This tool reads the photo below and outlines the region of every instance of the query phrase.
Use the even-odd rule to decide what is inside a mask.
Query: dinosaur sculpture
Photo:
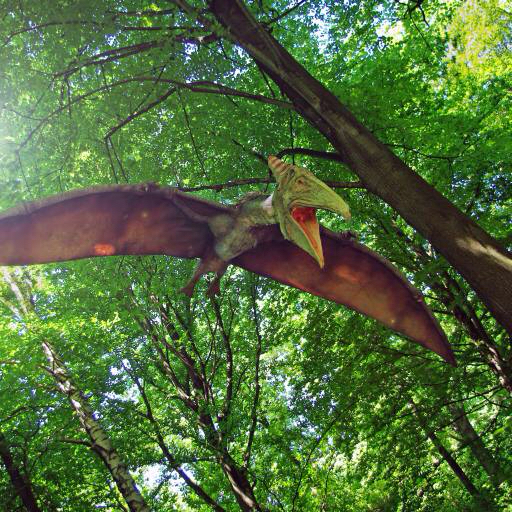
[[[16,207],[0,215],[0,265],[19,265],[61,261],[97,256],[163,254],[185,258],[201,258],[190,282],[181,290],[191,296],[195,285],[202,275],[214,271],[216,275],[209,288],[211,294],[219,291],[219,280],[230,263],[346,306],[376,319],[386,326],[433,350],[451,364],[455,364],[454,356],[444,333],[424,303],[421,296],[387,260],[355,241],[346,233],[336,233],[319,226],[316,217],[316,208],[327,209],[350,219],[349,207],[338,195],[306,169],[285,163],[271,155],[269,164],[278,186],[271,196],[263,194],[249,194],[236,206],[227,206],[195,197],[172,188],[153,185],[114,185],[74,191]]]

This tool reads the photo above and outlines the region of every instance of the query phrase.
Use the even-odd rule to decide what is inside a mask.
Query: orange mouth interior
[[[317,253],[321,250],[318,244],[319,241],[315,233],[318,229],[318,223],[316,217],[316,209],[311,207],[295,207],[290,211],[293,218],[299,225],[307,237],[312,246]]]

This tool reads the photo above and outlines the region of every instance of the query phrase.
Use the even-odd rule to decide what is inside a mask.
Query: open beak
[[[328,210],[343,216],[346,220],[350,220],[351,216],[349,208],[343,199],[321,181],[313,178],[317,184],[311,197],[307,197],[307,194],[302,196],[300,200],[293,203],[290,209],[290,214],[293,220],[300,229],[307,240],[307,248],[302,245],[302,248],[315,258],[320,268],[324,268],[324,259],[320,235],[319,224],[316,217],[316,209],[323,209]]]
[[[268,164],[278,184],[272,200],[283,236],[312,256],[321,268],[325,266],[319,225],[316,216],[316,209],[325,209],[342,216],[349,221],[351,217],[349,208],[345,201],[330,188],[306,169],[293,165],[287,164],[271,154],[268,158]]]
[[[310,205],[317,209],[324,209],[340,215],[347,221],[351,219],[351,213],[348,204],[337,194],[330,188],[321,181],[314,178],[316,182],[318,181],[314,196],[311,199]]]
[[[293,207],[291,210],[291,215],[293,219],[298,225],[306,237],[310,245],[311,251],[307,251],[316,259],[321,269],[324,267],[324,259],[322,245],[319,230],[319,225],[316,216],[316,212],[315,208],[309,207]]]

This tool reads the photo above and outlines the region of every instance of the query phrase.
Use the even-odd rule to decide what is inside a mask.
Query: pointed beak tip
[[[316,249],[314,252],[314,258],[316,261],[321,270],[322,269],[323,269],[325,265],[323,250],[317,251]]]

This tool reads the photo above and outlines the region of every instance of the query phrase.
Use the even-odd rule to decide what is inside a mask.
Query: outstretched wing
[[[269,240],[235,258],[232,263],[251,271],[271,278],[285,284],[349,307],[379,321],[386,326],[404,335],[437,353],[449,363],[455,366],[455,358],[445,335],[425,304],[419,291],[413,288],[408,282],[387,260],[360,244],[328,230],[322,229],[322,242],[325,260],[325,265],[323,269],[306,253],[281,237],[273,226],[261,237]]]
[[[206,223],[198,219],[232,212],[229,207],[197,198],[170,188],[135,185],[116,185],[71,192],[23,205],[0,214],[0,265],[18,265],[69,260],[97,256],[143,254],[164,254],[186,258],[202,257],[215,240]],[[325,265],[323,269],[305,252],[283,239],[277,226],[259,228],[260,245],[234,259],[232,263],[308,292],[345,305],[371,317],[438,353],[451,364],[455,364],[454,356],[444,334],[424,303],[419,293],[383,258],[361,245],[326,230],[322,231]],[[177,203],[193,212],[194,221]]]
[[[174,203],[175,198],[199,216],[206,218],[221,213],[229,213],[230,208],[185,194],[170,188],[160,188],[155,185],[114,185],[70,192],[16,207],[3,213],[0,217],[0,265],[17,265],[61,261],[96,256],[142,254],[165,254],[186,258],[200,257],[208,246],[213,243],[213,237],[206,223],[192,220]]]

